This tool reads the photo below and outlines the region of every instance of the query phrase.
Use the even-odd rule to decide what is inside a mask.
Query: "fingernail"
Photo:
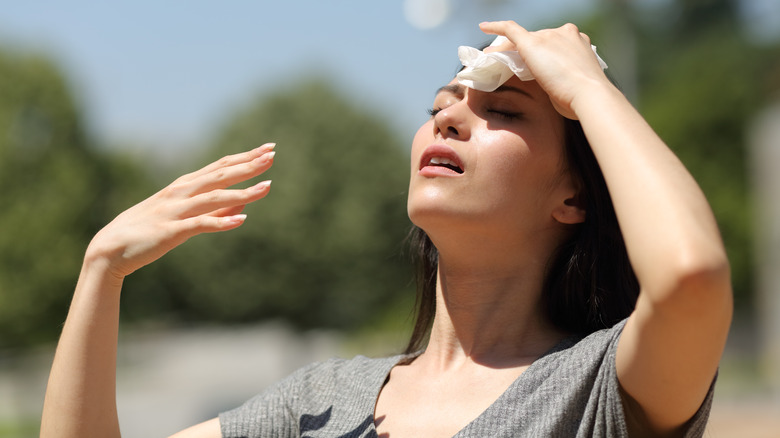
[[[229,223],[230,224],[241,223],[245,221],[248,215],[244,214],[238,214],[232,216],[226,217],[224,218],[225,222]]]
[[[255,151],[260,152],[265,152],[270,151],[274,149],[276,145],[276,143],[267,143],[265,144],[264,144],[259,147],[255,148]]]
[[[253,158],[253,163],[258,165],[262,165],[272,161],[275,155],[275,151],[270,151],[272,152],[267,152],[263,153],[259,156],[254,159]]]
[[[253,186],[252,188],[257,191],[261,191],[266,189],[270,187],[272,181],[271,180],[267,180],[259,183]]]

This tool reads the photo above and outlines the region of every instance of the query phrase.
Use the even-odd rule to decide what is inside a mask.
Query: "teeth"
[[[447,165],[456,166],[456,164],[451,160],[446,158],[440,157],[434,157],[430,159],[430,164],[435,165]]]

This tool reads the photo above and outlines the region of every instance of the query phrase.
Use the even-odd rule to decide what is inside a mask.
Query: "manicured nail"
[[[263,165],[272,161],[275,155],[275,151],[270,151],[272,152],[265,152],[253,159],[252,163],[256,164],[257,165]]]
[[[229,216],[224,218],[223,220],[229,224],[243,223],[246,220],[247,216],[246,214],[236,214],[238,215]]]
[[[276,143],[267,143],[255,148],[256,153],[257,152],[265,152],[270,151],[274,149],[276,145]]]
[[[267,190],[270,186],[272,181],[271,180],[268,180],[258,183],[251,188],[257,191]]]

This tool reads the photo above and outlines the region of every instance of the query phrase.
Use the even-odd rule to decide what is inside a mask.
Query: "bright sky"
[[[377,112],[388,115],[408,139],[425,117],[435,89],[451,78],[457,66],[457,45],[474,45],[487,40],[476,27],[479,21],[507,17],[531,27],[560,22],[563,10],[569,17],[590,7],[596,0],[481,0],[432,0],[451,4],[450,20],[433,29],[416,29],[405,16],[403,0],[288,0],[282,1],[238,0],[221,2],[204,0],[135,0],[131,2],[109,2],[93,0],[7,2],[0,12],[0,44],[42,49],[56,58],[77,90],[91,129],[102,140],[125,142],[135,141],[161,147],[171,148],[201,144],[227,116],[249,98],[284,85],[297,76],[320,74],[336,79],[347,90]],[[425,16],[436,18],[435,10]]]
[[[574,20],[604,0],[413,0],[440,4],[416,16],[404,8],[406,0],[237,0],[220,2],[203,0],[135,0],[131,2],[109,2],[93,0],[43,1],[10,1],[0,9],[0,45],[40,49],[54,56],[65,70],[85,110],[91,131],[107,142],[138,142],[159,148],[174,149],[205,143],[218,125],[251,97],[284,86],[297,76],[320,74],[338,80],[344,90],[378,113],[386,114],[407,141],[425,117],[435,89],[451,78],[457,67],[457,45],[476,45],[490,39],[478,32],[478,21],[509,18],[531,28]],[[419,28],[443,20],[442,24],[431,29]],[[441,13],[449,5],[449,18]]]

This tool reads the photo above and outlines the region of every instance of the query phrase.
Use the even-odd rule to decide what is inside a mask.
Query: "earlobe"
[[[579,200],[579,196],[565,199],[563,203],[553,211],[553,218],[560,223],[571,225],[581,223],[585,221],[586,215],[585,209],[581,207]]]

